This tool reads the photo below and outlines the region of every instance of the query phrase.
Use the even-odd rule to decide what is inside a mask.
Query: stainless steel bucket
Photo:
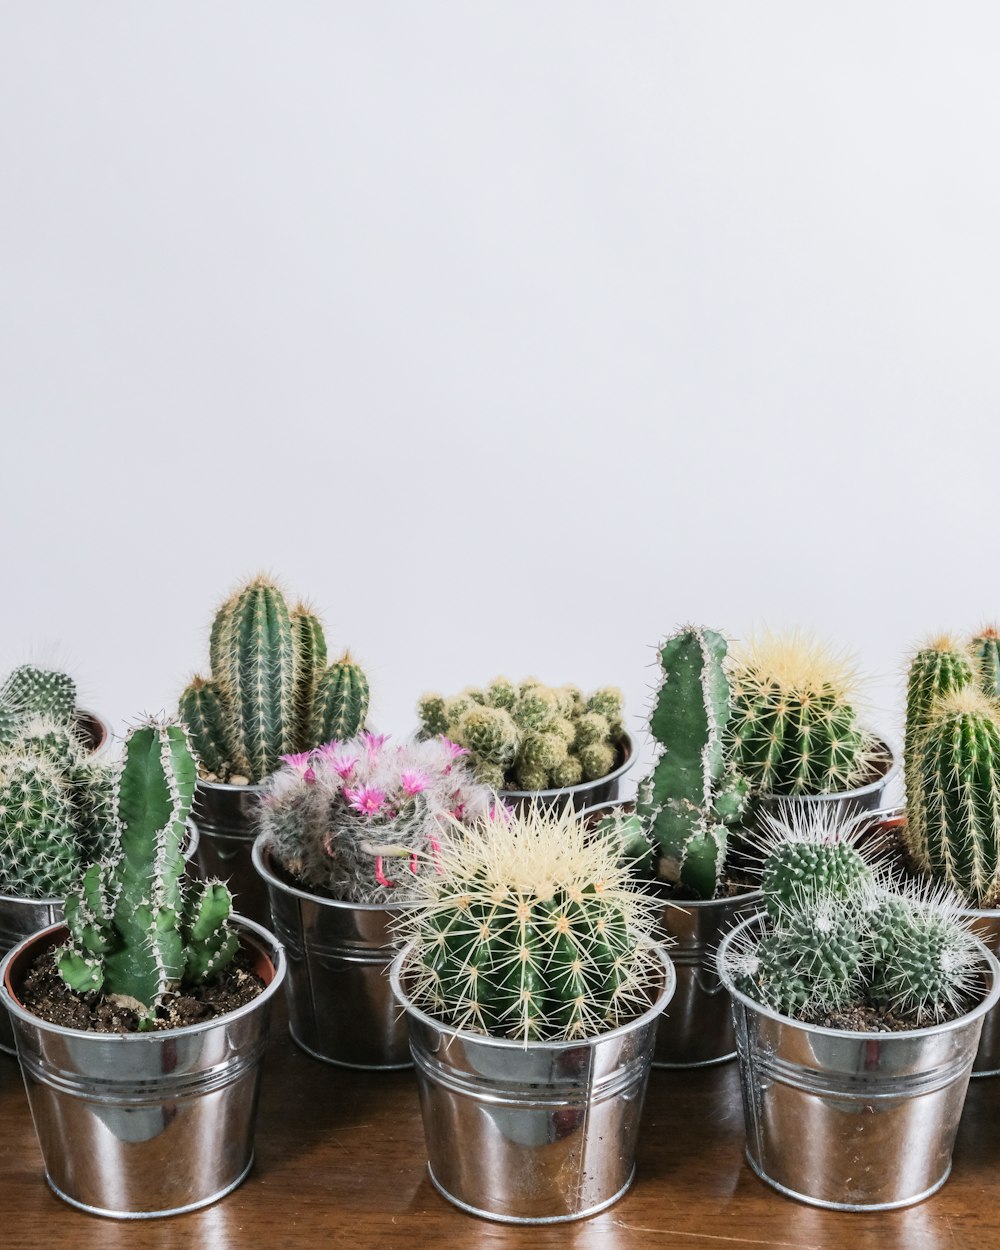
[[[976,1078],[1000,1075],[1000,1002],[994,1008],[987,1012],[983,1020],[981,1038],[971,1077]],[[993,954],[1000,955],[1000,909],[967,909],[962,915]]]
[[[653,1063],[655,1068],[677,1068],[700,1067],[728,1061],[736,1057],[733,1015],[728,992],[718,976],[716,955],[720,941],[740,920],[760,910],[762,894],[757,890],[730,898],[700,901],[666,902],[661,913],[658,936],[668,948],[677,978],[676,991],[658,1023]]]
[[[261,1059],[266,1046],[271,1003],[286,971],[281,948],[265,929],[235,916],[245,949],[252,951],[267,988],[251,1003],[218,1019],[169,1031],[128,1034],[99,1034],[47,1024],[23,1008],[16,996],[29,964],[40,952],[66,938],[64,926],[51,927],[15,947],[0,964],[0,996],[12,1016],[19,1058],[49,1185],[65,1201],[91,1213],[125,1219],[171,1215],[206,1206],[239,1185],[251,1167]]]
[[[816,1206],[853,1211],[883,1210],[912,1205],[936,1191],[949,1176],[954,1143],[984,1018],[1000,997],[1000,964],[982,944],[984,994],[979,1006],[956,1020],[918,1030],[883,1034],[842,1031],[799,1023],[758,1004],[734,986],[730,961],[734,943],[765,919],[759,915],[744,921],[722,940],[718,959],[721,978],[732,996],[747,1138],[745,1155],[754,1172],[779,1192]]]
[[[579,1219],[605,1209],[625,1193],[633,1180],[636,1140],[653,1047],[657,1019],[674,990],[675,977],[666,953],[657,948],[663,962],[663,982],[650,1009],[625,1026],[584,1042],[519,1042],[450,1029],[415,1007],[404,990],[406,949],[397,956],[391,968],[392,989],[406,1010],[417,1073],[431,1180],[444,1197],[471,1214],[508,1223],[545,1224]]]
[[[198,859],[200,875],[205,879],[220,879],[229,885],[237,911],[267,928],[270,922],[268,892],[264,882],[254,869],[252,862],[252,847],[257,834],[256,813],[264,787],[257,785],[232,785],[198,780],[192,814],[201,835]]]
[[[789,805],[818,805],[829,806],[838,817],[849,818],[865,812],[874,812],[881,808],[886,789],[898,773],[900,765],[899,760],[889,744],[879,738],[880,753],[887,761],[886,771],[874,781],[864,786],[849,791],[817,795],[783,796],[766,794],[758,796],[751,802],[748,820],[752,821],[755,812],[766,812],[777,816]]]
[[[293,886],[276,876],[272,867],[269,836],[262,833],[253,847],[253,865],[269,889],[274,931],[284,946],[289,972],[286,990],[291,1038],[314,1058],[349,1067],[381,1070],[411,1067],[407,1022],[392,995],[387,969],[400,948],[391,926],[405,912],[405,906],[388,907],[375,904],[357,904],[320,897]]]
[[[0,895],[0,959],[24,939],[44,928],[62,922],[64,918],[64,899],[24,899],[16,896]],[[12,1056],[16,1055],[14,1035],[10,1018],[6,1010],[0,1009],[0,1051]],[[198,847],[198,832],[193,823],[189,821],[186,828],[186,839],[183,853],[190,872],[190,861]]]
[[[529,808],[551,808],[561,810],[568,805],[578,811],[610,802],[618,797],[621,779],[632,766],[636,757],[633,743],[629,735],[624,734],[619,745],[620,761],[612,772],[593,781],[583,782],[575,786],[534,791],[504,790],[499,792],[500,797],[519,811]]]

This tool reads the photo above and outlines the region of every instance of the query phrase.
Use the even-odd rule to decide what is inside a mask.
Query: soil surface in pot
[[[19,1001],[26,1009],[49,1023],[78,1030],[105,1033],[134,1033],[140,1031],[138,1013],[105,996],[102,992],[83,994],[74,991],[61,979],[49,950],[39,955],[32,963],[18,994]],[[253,969],[252,957],[241,949],[231,963],[215,980],[174,995],[157,1012],[154,1029],[164,1030],[202,1023],[233,1011],[252,1001],[264,990],[265,984]]]
[[[819,1027],[859,1032],[882,1033],[903,1032],[939,1022],[931,1019],[919,1020],[912,1017],[901,1016],[887,1007],[881,1008],[858,1003],[830,1013],[818,1013],[805,1017],[800,1017],[804,1022]],[[959,1017],[964,1012],[958,1011],[943,1018],[941,1022]]]

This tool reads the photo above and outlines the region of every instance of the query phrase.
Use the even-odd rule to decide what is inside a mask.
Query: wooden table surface
[[[951,1178],[937,1195],[908,1210],[869,1215],[823,1212],[781,1197],[753,1176],[742,1157],[742,1120],[736,1063],[699,1071],[653,1073],[647,1095],[635,1186],[617,1205],[586,1221],[542,1228],[512,1227],[468,1217],[439,1197],[427,1178],[418,1101],[412,1072],[365,1075],[311,1060],[289,1040],[281,1003],[273,1021],[258,1123],[255,1167],[244,1185],[213,1206],[189,1215],[151,1221],[119,1222],[79,1213],[55,1197],[46,1186],[17,1062],[0,1053],[0,1246],[44,1250],[62,1246],[88,1250],[153,1247],[266,1247],[278,1250],[320,1246],[502,1248],[565,1247],[569,1250],[626,1250],[633,1247],[739,1250],[743,1247],[944,1250],[1000,1248],[1000,1077],[972,1082]]]

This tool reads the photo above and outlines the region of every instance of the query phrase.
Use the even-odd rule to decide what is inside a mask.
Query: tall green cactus
[[[619,864],[616,840],[586,833],[584,819],[574,814],[532,811],[517,816],[498,812],[494,819],[444,839],[435,871],[418,879],[415,886],[421,905],[405,919],[405,929],[414,942],[413,993],[416,1002],[455,1027],[528,1041],[583,1039],[613,1027],[648,1005],[647,991],[655,976],[655,960],[647,942],[655,923],[657,904],[630,885],[627,869]]]
[[[876,755],[874,739],[861,728],[853,701],[856,679],[850,666],[815,640],[796,633],[784,637],[764,635],[737,654],[730,676],[732,691],[732,754],[737,770],[749,780],[754,793],[790,797],[845,792],[862,784],[871,772]]]
[[[212,678],[195,677],[180,697],[180,715],[188,727],[204,776],[214,780],[257,783],[277,769],[282,756],[307,750],[333,738],[348,740],[363,728],[368,705],[368,684],[361,670],[348,656],[326,668],[327,646],[320,620],[302,603],[291,610],[279,586],[261,574],[226,600],[213,621],[209,646]]]
[[[717,892],[727,854],[727,827],[739,822],[746,790],[745,783],[728,769],[724,752],[724,737],[730,714],[729,686],[724,667],[728,644],[720,634],[704,628],[684,627],[668,638],[659,649],[661,678],[650,721],[650,731],[659,748],[659,758],[651,773],[639,786],[637,811],[648,824],[649,836],[659,853],[660,874],[694,892],[697,898],[711,899]]]
[[[71,941],[56,954],[61,977],[77,992],[102,991],[130,1003],[148,1023],[166,995],[182,984],[203,981],[226,966],[237,950],[238,938],[226,923],[232,905],[228,889],[219,883],[201,883],[186,896],[181,881],[184,866],[181,848],[195,786],[196,766],[182,725],[150,721],[133,729],[126,740],[123,765],[118,777],[116,809],[120,827],[120,853],[113,862],[92,865],[84,875],[81,887],[66,899],[66,919]]]
[[[991,907],[1000,903],[1000,708],[972,685],[942,697],[934,706],[920,740],[916,767],[909,780],[906,837],[908,850],[916,866],[956,890],[974,906]]]
[[[971,639],[969,646],[975,667],[977,677],[983,692],[993,699],[1000,699],[1000,633],[993,627],[986,627]]]
[[[11,755],[0,759],[0,893],[26,898],[53,898],[62,896],[78,879],[83,864],[74,821],[73,794],[61,771],[50,761],[32,756]]]
[[[922,790],[919,759],[920,744],[936,701],[949,694],[971,685],[976,677],[969,654],[951,637],[943,635],[931,640],[917,650],[910,663],[907,679],[906,714],[904,744],[904,774],[908,803],[913,810],[919,802]]]

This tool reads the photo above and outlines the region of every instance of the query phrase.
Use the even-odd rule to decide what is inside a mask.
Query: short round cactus
[[[76,717],[76,688],[73,679],[65,672],[42,670],[32,665],[24,664],[13,670],[0,690],[0,702],[24,716],[43,716],[64,725],[71,725]]]
[[[79,877],[83,863],[74,822],[73,796],[64,776],[54,764],[41,758],[28,756],[0,759],[0,892],[24,898],[58,898],[65,894]]]
[[[855,894],[858,888],[871,881],[873,874],[870,860],[857,848],[864,829],[864,822],[846,820],[824,805],[790,805],[783,815],[763,817],[763,833],[758,836],[764,861],[761,880],[765,908],[773,920],[794,912],[821,897],[843,900]]]

